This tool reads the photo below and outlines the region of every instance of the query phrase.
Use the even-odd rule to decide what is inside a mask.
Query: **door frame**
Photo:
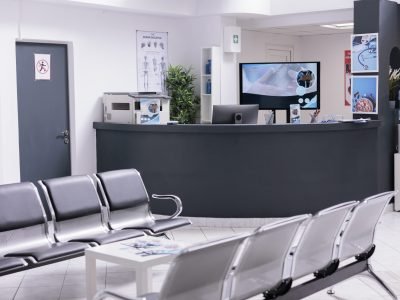
[[[290,60],[290,61],[294,61],[294,48],[293,46],[275,45],[267,44],[266,47],[265,57],[268,61],[269,52],[272,50],[283,51],[289,51],[291,55]]]
[[[75,89],[74,66],[73,43],[70,41],[48,40],[40,39],[20,39],[16,38],[15,41],[15,52],[16,50],[17,42],[24,43],[39,43],[59,45],[67,45],[67,53],[68,91],[69,95],[68,100],[69,115],[68,117],[69,121],[70,139],[70,161],[71,175],[76,174],[77,161],[76,132],[76,126],[75,103]],[[18,150],[19,148],[19,138],[18,140]]]

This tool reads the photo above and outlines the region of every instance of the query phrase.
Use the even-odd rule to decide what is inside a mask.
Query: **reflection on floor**
[[[83,257],[7,276],[0,277],[0,300],[59,300],[72,300],[85,299],[85,272],[84,259]],[[376,238],[377,250],[372,259],[372,264],[375,270],[392,288],[400,297],[400,213],[387,211],[384,216],[378,230]],[[326,295],[325,290],[305,299],[314,300],[334,299],[349,300],[365,300],[390,299],[378,285],[366,276],[356,276],[334,287],[336,292],[334,297]],[[133,271],[125,267],[99,262],[97,275],[98,288],[106,288],[121,292],[132,297],[136,295],[135,280],[135,275]],[[174,231],[168,234],[174,239],[192,243],[208,241],[236,234],[253,230],[253,228],[211,227],[191,227]],[[163,265],[155,268],[153,278],[153,286],[155,290],[160,290],[168,265]],[[252,300],[262,299],[261,296],[252,298]]]

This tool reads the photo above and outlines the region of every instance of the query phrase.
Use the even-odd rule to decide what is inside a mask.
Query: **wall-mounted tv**
[[[300,104],[301,109],[320,109],[320,62],[284,62],[280,63],[240,63],[240,104],[259,104],[260,109],[285,110],[289,109],[290,104]]]

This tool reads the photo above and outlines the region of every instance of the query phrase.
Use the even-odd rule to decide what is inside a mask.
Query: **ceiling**
[[[335,29],[323,27],[319,25],[305,25],[301,26],[296,26],[280,27],[276,27],[266,28],[261,31],[276,34],[280,34],[294,36],[320,35],[327,35],[345,33],[351,33],[354,31],[351,29]]]
[[[352,22],[353,16],[353,0],[281,0],[164,0],[24,0],[32,1],[50,2],[57,5],[70,5],[91,7],[96,9],[124,11],[130,13],[178,17],[194,17],[216,15],[236,18],[238,26],[246,30],[252,30],[285,35],[298,36],[346,33],[351,33],[352,29],[343,30],[324,28],[319,25]]]

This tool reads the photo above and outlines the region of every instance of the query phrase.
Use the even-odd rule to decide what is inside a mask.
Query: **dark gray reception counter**
[[[340,202],[362,198],[378,192],[378,167],[377,146],[379,121],[371,121],[366,123],[356,124],[352,123],[281,125],[127,125],[95,122],[97,141],[97,168],[99,172],[125,168],[135,168],[140,171],[149,194],[175,194],[181,197],[184,209],[182,214],[186,216],[219,217],[281,217],[313,212]],[[172,212],[173,206],[161,200],[154,200],[151,207],[158,213]]]

